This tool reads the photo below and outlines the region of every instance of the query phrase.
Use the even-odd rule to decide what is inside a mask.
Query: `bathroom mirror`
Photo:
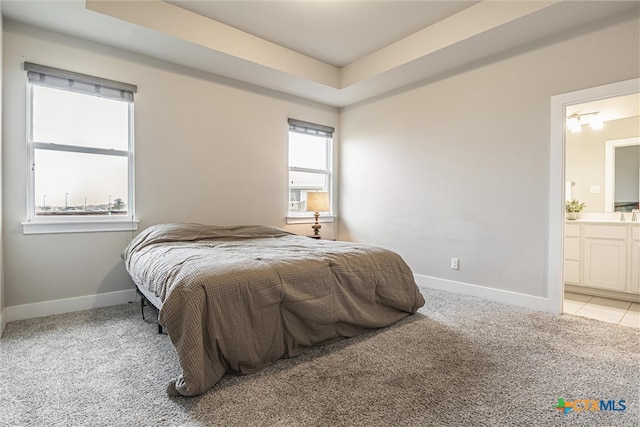
[[[567,116],[577,115],[583,117],[579,132],[573,132],[567,129],[565,135],[566,144],[565,171],[566,181],[573,183],[570,194],[573,198],[585,203],[584,212],[606,212],[623,211],[630,212],[632,208],[637,208],[640,200],[640,95],[636,93],[627,95],[588,102],[569,106],[566,110]],[[586,119],[597,113],[602,121],[602,128],[592,128]]]
[[[630,212],[634,209],[638,209],[640,200],[640,137],[605,141],[605,212]]]

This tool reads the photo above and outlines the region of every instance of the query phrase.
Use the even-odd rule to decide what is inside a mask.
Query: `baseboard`
[[[7,317],[4,309],[0,310],[0,338],[2,337],[7,321],[6,322]]]
[[[467,283],[454,281],[423,275],[415,274],[414,276],[417,284],[424,287],[467,295],[473,296],[498,302],[540,311],[550,312],[554,313],[556,311],[551,301],[547,298],[538,297],[499,289],[486,287]]]
[[[135,291],[132,289],[130,290],[111,292],[72,298],[62,299],[5,307],[4,313],[2,317],[2,321],[7,323],[13,321],[46,316],[90,309],[115,305],[124,304],[135,300],[136,296]]]
[[[127,303],[136,299],[135,290],[128,290],[104,293],[79,297],[63,299],[6,307],[0,314],[0,337],[7,322],[71,312]],[[549,299],[461,282],[453,281],[424,275],[414,274],[417,285],[429,288],[478,297],[504,303],[541,311],[553,312]]]
[[[634,293],[625,292],[621,292],[610,290],[605,289],[593,288],[586,286],[574,285],[565,283],[564,291],[569,292],[613,299],[632,302],[640,303],[640,294]]]

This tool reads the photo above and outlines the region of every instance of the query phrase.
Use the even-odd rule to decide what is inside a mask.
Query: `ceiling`
[[[349,64],[469,7],[479,1],[296,1],[182,1],[167,1],[174,5],[202,15],[337,67],[342,67]]]
[[[372,1],[311,1],[189,1],[120,1],[72,0],[66,1],[2,0],[2,13],[5,18],[90,40],[337,107],[347,106],[418,82],[461,70],[498,55],[529,48],[536,43],[570,35],[584,27],[640,13],[640,3],[635,1]]]

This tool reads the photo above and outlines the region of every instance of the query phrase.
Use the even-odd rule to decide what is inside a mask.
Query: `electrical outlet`
[[[458,270],[459,266],[459,262],[458,258],[451,258],[451,269]]]

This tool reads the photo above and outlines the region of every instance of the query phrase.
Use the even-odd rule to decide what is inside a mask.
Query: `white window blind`
[[[130,102],[134,102],[134,93],[137,92],[137,86],[135,85],[115,81],[45,66],[27,62],[24,62],[24,68],[27,72],[28,83],[81,93],[118,100]]]

